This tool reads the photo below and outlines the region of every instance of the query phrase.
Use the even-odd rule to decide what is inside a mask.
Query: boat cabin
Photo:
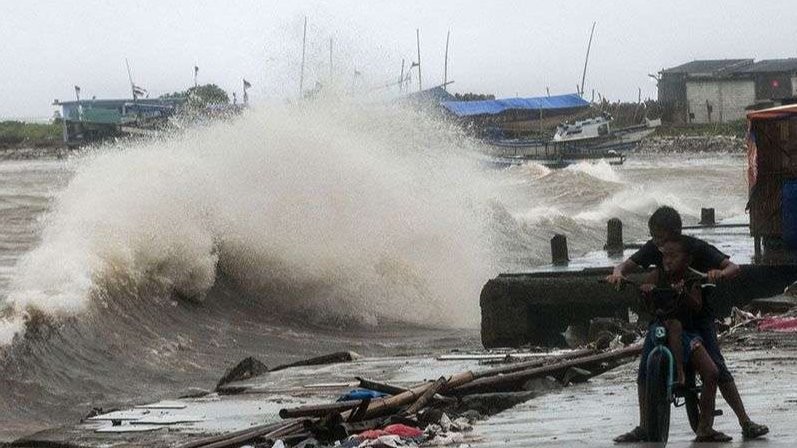
[[[553,138],[554,141],[571,141],[608,136],[610,133],[610,126],[611,118],[605,115],[584,120],[578,121],[574,123],[564,123],[559,125]]]

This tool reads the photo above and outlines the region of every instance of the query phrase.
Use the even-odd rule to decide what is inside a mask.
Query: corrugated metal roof
[[[585,107],[591,103],[581,98],[578,94],[567,94],[547,97],[519,98],[511,98],[491,100],[473,101],[453,101],[443,102],[440,104],[454,114],[460,117],[482,115],[495,115],[510,110],[542,110],[561,109]]]
[[[767,73],[790,72],[797,72],[797,58],[787,58],[783,59],[776,59],[764,60],[757,62],[751,66],[741,70],[741,72],[752,73]]]
[[[680,73],[692,75],[697,75],[701,74],[708,75],[713,75],[728,74],[753,64],[754,59],[722,59],[720,60],[695,60],[688,63],[661,71],[662,74],[675,74]]]

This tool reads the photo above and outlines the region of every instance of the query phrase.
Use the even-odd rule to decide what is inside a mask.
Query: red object
[[[779,81],[777,80],[772,80],[771,84],[773,88],[778,88],[779,86]]]
[[[399,436],[403,438],[414,438],[423,435],[423,431],[417,428],[402,424],[392,424],[385,427],[384,430],[387,433],[391,435],[395,435]]]
[[[386,431],[382,430],[368,430],[363,432],[358,435],[358,438],[362,440],[372,440],[388,434]]]
[[[768,317],[759,322],[758,329],[761,331],[790,332],[797,332],[797,317],[792,317],[788,318],[784,317]]]

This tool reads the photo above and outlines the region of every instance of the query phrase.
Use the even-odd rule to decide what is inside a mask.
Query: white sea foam
[[[613,182],[618,183],[622,181],[614,167],[605,160],[599,160],[601,161],[593,162],[583,161],[566,167],[565,170],[576,172],[581,172],[598,179],[608,182]]]
[[[462,137],[419,114],[387,107],[317,104],[303,107],[264,107],[233,122],[217,124],[173,140],[103,151],[82,161],[71,184],[58,196],[53,210],[46,218],[40,246],[22,258],[7,301],[21,314],[29,305],[51,313],[79,314],[107,283],[155,283],[193,300],[202,300],[221,270],[249,293],[274,303],[276,310],[297,310],[333,315],[346,315],[372,322],[382,317],[437,324],[474,325],[477,320],[479,289],[496,270],[487,244],[484,209],[491,191],[462,144]]]

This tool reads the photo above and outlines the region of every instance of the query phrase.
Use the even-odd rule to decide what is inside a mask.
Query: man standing
[[[753,422],[747,414],[732,375],[728,370],[718,344],[712,312],[706,312],[695,323],[696,330],[703,340],[704,346],[719,370],[718,386],[723,397],[737,416],[745,440],[760,437],[770,432],[768,427]],[[640,266],[646,268],[652,265],[662,266],[662,255],[659,249],[668,239],[680,236],[682,228],[682,220],[677,211],[671,207],[664,206],[657,209],[650,218],[648,223],[651,239],[638,251],[627,260],[616,266],[606,280],[613,284],[619,284],[626,275]],[[733,278],[739,274],[740,268],[730,261],[729,257],[710,244],[696,238],[685,236],[692,259],[691,268],[707,274],[707,281],[711,283]],[[641,385],[644,381],[643,374],[644,368],[640,365],[640,375],[638,379],[638,390],[640,410],[640,425],[630,432],[617,437],[615,441],[620,443],[645,441],[646,433],[642,416],[644,393]],[[648,335],[641,360],[646,359],[648,350],[653,346],[650,333]]]

